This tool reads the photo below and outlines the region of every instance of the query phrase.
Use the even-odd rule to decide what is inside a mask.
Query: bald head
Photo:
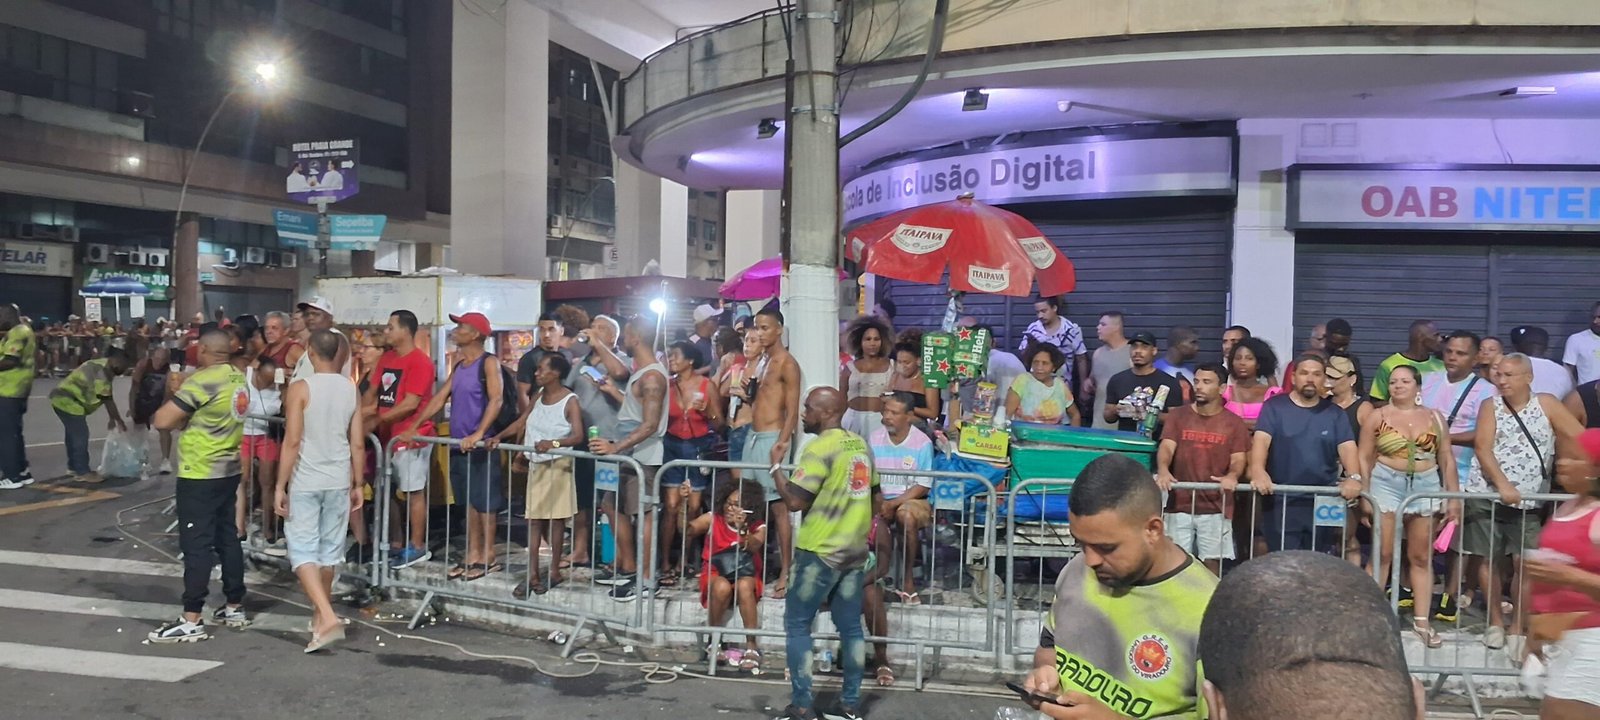
[[[0,331],[4,331],[9,330],[20,322],[20,309],[14,304],[8,303],[0,304]]]
[[[237,341],[234,335],[226,329],[211,326],[199,335],[196,342],[199,349],[197,356],[198,366],[202,368],[227,362],[231,357],[234,345]]]
[[[1358,717],[1374,720],[1412,720],[1418,716],[1416,687],[1410,677],[1400,638],[1399,624],[1374,580],[1346,561],[1319,553],[1290,551],[1275,553],[1247,562],[1223,577],[1202,620],[1199,644],[1208,702],[1213,708],[1212,717],[1230,720],[1263,720],[1291,717],[1307,720]]]
[[[827,430],[841,427],[842,419],[846,406],[845,396],[835,388],[824,386],[811,390],[804,403],[802,418],[805,433],[816,434]]]

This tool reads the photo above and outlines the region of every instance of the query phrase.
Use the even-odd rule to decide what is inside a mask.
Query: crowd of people
[[[922,377],[921,329],[893,327],[892,306],[844,325],[838,384],[801,397],[800,366],[785,346],[784,315],[772,305],[750,315],[707,304],[694,310],[694,333],[664,348],[654,319],[590,314],[566,304],[541,315],[534,346],[518,358],[490,351],[491,323],[478,312],[455,316],[442,379],[411,311],[396,309],[383,330],[338,329],[330,302],[311,297],[294,312],[221,319],[182,331],[162,322],[92,351],[50,393],[63,426],[71,481],[99,481],[87,465],[88,417],[104,407],[112,427],[128,427],[110,389],[115,376],[132,374],[128,420],[164,436],[157,469],[174,471],[170,435],[177,433],[178,508],[186,566],[182,617],[150,634],[153,642],[198,640],[211,563],[222,562],[225,601],[213,620],[242,624],[242,533],[255,515],[268,554],[287,555],[317,611],[308,652],[340,639],[342,629],[327,602],[334,565],[382,558],[397,570],[433,559],[427,519],[435,434],[448,422],[447,482],[467,517],[467,551],[444,572],[466,582],[506,570],[495,539],[500,515],[519,491],[529,532],[527,572],[514,586],[517,598],[543,594],[581,569],[623,603],[695,579],[711,622],[721,624],[736,606],[745,629],[756,629],[761,597],[784,597],[794,718],[812,717],[810,623],[825,605],[841,634],[845,691],[835,715],[855,718],[866,661],[865,629],[887,635],[886,600],[917,604],[929,578],[917,576],[918,535],[934,522],[929,472],[945,436],[972,416],[982,383],[999,388],[999,413],[1009,420],[1140,432],[1157,443],[1153,473],[1109,464],[1107,490],[1086,470],[1072,492],[1072,530],[1083,553],[1063,570],[1039,657],[1059,678],[1029,677],[1035,690],[1061,689],[1106,666],[1082,648],[1106,645],[1105,637],[1062,640],[1085,624],[1059,615],[1155,602],[1173,631],[1130,640],[1152,663],[1192,661],[1194,650],[1165,644],[1195,634],[1215,577],[1243,559],[1285,550],[1321,551],[1402,579],[1386,591],[1412,613],[1411,628],[1429,648],[1444,642],[1430,624],[1478,606],[1487,614],[1484,645],[1539,649],[1540,583],[1583,617],[1570,652],[1594,662],[1600,612],[1590,592],[1600,561],[1595,543],[1566,547],[1567,567],[1534,552],[1559,524],[1527,496],[1550,491],[1559,461],[1580,463],[1579,433],[1600,423],[1600,302],[1590,327],[1568,339],[1564,366],[1545,358],[1550,335],[1538,327],[1516,327],[1508,341],[1412,322],[1407,346],[1382,360],[1369,386],[1348,346],[1355,328],[1340,318],[1318,326],[1282,374],[1276,350],[1241,326],[1225,328],[1219,360],[1208,361],[1194,328],[1130,331],[1118,311],[1100,315],[1092,354],[1058,298],[1041,298],[1016,350],[992,348],[984,373],[941,391]],[[0,488],[32,483],[20,430],[31,380],[52,361],[15,307],[0,308],[0,441],[7,449]],[[389,538],[373,537],[367,431],[389,448],[396,515]],[[1196,698],[1193,682],[1184,691],[1134,690],[1120,701],[1166,712]],[[1317,501],[1301,487],[1326,487],[1345,501],[1345,528],[1314,522]],[[759,669],[760,651],[754,636],[709,650],[728,666]],[[606,516],[615,545],[614,563],[599,564],[596,512]],[[715,459],[762,468],[729,473],[665,463]],[[1589,498],[1593,476],[1574,469],[1560,486]],[[871,655],[879,685],[895,682],[886,647]],[[1450,559],[1442,581],[1434,568],[1435,541],[1458,527],[1439,552]],[[1462,490],[1479,496],[1430,498],[1400,506],[1412,494]],[[789,446],[800,428],[817,437],[796,456]],[[615,491],[596,490],[605,473],[617,473]],[[517,446],[517,462],[501,462],[501,444]],[[1593,511],[1585,499],[1555,520]],[[660,527],[643,503],[660,497]],[[993,331],[973,316],[958,325]],[[257,487],[255,508],[240,487]]]

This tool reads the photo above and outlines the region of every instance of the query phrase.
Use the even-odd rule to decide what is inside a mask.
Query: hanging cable
[[[948,16],[948,0],[936,0],[934,15],[930,28],[930,34],[927,52],[916,77],[910,86],[894,104],[876,117],[841,138],[837,146],[841,148],[880,126],[906,107],[916,96],[925,82],[936,56],[941,52]]]

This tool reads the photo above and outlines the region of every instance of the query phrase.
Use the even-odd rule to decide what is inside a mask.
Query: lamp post
[[[250,64],[248,71],[243,77],[235,81],[211,113],[192,151],[186,161],[174,217],[173,238],[174,275],[178,275],[178,263],[193,264],[195,276],[190,283],[176,278],[174,284],[177,290],[174,300],[173,316],[178,317],[199,311],[198,246],[189,252],[180,251],[180,239],[184,222],[184,207],[194,168],[198,161],[205,142],[221,113],[239,92],[249,89],[271,90],[279,85],[281,67],[274,61],[262,60]],[[190,303],[179,303],[182,298],[190,298]],[[195,307],[180,307],[180,305],[192,305]]]

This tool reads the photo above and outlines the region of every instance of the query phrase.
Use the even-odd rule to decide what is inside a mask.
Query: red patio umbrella
[[[927,284],[939,284],[948,270],[950,292],[971,292],[1028,297],[1037,282],[1039,295],[1052,296],[1068,293],[1076,287],[1075,269],[1065,255],[1030,222],[1014,213],[976,201],[967,193],[954,200],[901,211],[864,225],[846,234],[845,255],[865,260],[864,270],[877,275]]]

